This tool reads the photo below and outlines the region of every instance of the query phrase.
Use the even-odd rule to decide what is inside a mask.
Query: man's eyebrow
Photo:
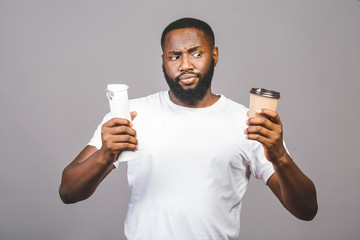
[[[174,55],[180,55],[183,53],[180,51],[172,50],[174,51],[170,51],[169,54]]]
[[[197,50],[199,47],[200,49],[200,46],[196,46],[191,48],[187,51],[189,52],[193,52]]]
[[[169,54],[176,55],[180,55],[183,53],[181,51],[173,50],[174,51],[170,51]],[[200,46],[197,46],[193,47],[187,50],[187,52],[191,52],[195,51],[200,48]]]

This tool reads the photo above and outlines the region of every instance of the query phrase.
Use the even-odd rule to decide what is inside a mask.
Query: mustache
[[[200,78],[202,76],[200,75],[202,74],[193,72],[187,71],[189,72],[184,72],[179,75],[174,79],[177,81],[179,81],[181,76],[185,75],[186,74],[196,75],[197,78]]]

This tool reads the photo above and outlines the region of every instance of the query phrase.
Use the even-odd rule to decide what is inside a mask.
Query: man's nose
[[[180,71],[183,72],[191,70],[193,70],[193,66],[189,58],[189,55],[188,57],[185,53],[182,58],[182,61],[180,67]]]

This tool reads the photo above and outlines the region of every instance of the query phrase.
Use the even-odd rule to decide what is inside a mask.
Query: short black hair
[[[188,18],[182,18],[175,21],[169,24],[164,30],[161,37],[161,46],[163,49],[164,45],[165,37],[167,33],[173,30],[187,28],[195,28],[200,30],[204,32],[206,37],[210,40],[210,43],[213,48],[215,45],[215,37],[213,31],[209,25],[205,22],[198,19],[192,18],[186,17]]]

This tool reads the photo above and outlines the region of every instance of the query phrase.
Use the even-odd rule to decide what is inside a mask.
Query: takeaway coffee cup
[[[262,116],[256,114],[256,111],[260,109],[269,109],[275,111],[277,107],[280,96],[280,93],[272,90],[268,90],[263,88],[252,88],[250,91],[250,96],[249,113],[249,117],[260,116],[260,117]]]
[[[127,119],[131,122],[131,118],[129,105],[127,89],[129,88],[127,85],[123,84],[110,84],[108,85],[107,86],[106,93],[107,99],[108,97],[111,113],[111,117],[114,118],[123,118]],[[136,158],[136,152],[132,151],[123,151],[119,156],[118,161],[121,162],[132,160]]]

